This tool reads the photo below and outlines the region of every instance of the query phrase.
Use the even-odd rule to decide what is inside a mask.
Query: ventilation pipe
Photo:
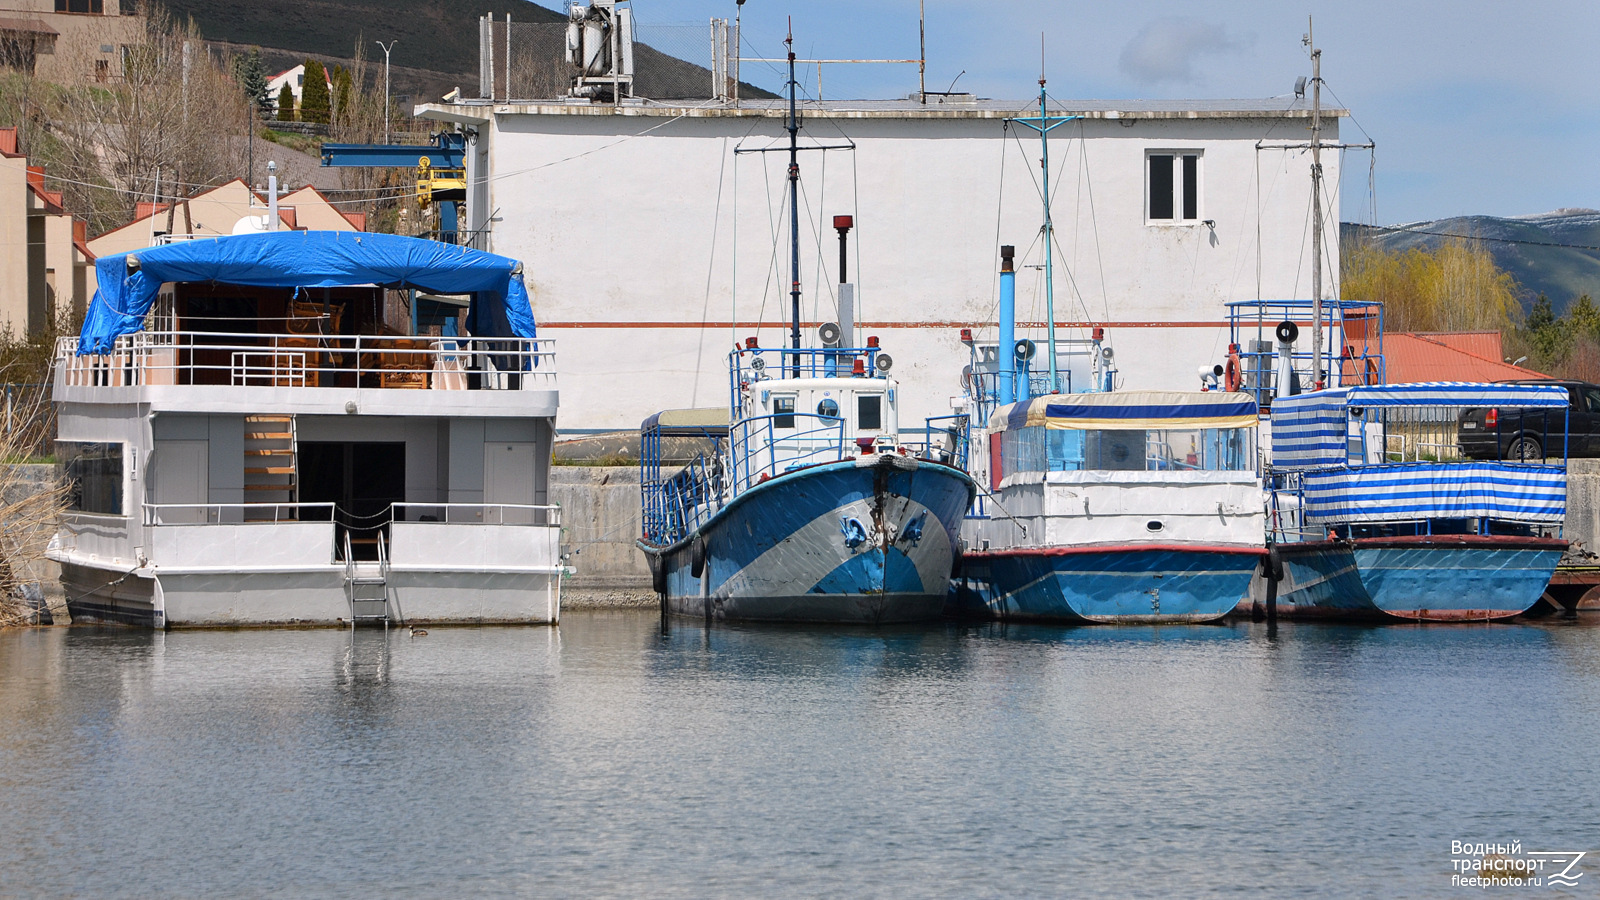
[[[1000,336],[997,351],[999,369],[998,378],[998,401],[1001,406],[1015,401],[1015,294],[1014,245],[1002,245],[1001,252],[999,328]]]

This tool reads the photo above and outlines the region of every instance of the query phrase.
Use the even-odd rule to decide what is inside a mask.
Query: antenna
[[[1041,31],[1040,42],[1041,51],[1040,56],[1041,63],[1040,68],[1039,84],[1042,86],[1046,83],[1045,68],[1046,53],[1045,52],[1045,33]]]

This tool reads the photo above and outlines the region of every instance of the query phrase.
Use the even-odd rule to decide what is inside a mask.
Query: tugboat
[[[1272,405],[1271,535],[1282,572],[1276,595],[1278,615],[1450,622],[1503,619],[1522,613],[1538,602],[1568,545],[1560,536],[1565,512],[1567,474],[1564,454],[1553,461],[1469,460],[1459,455],[1458,425],[1474,407],[1520,408],[1528,415],[1541,410],[1563,434],[1569,403],[1565,388],[1554,385],[1448,383],[1355,386],[1279,398]]]
[[[1261,481],[1257,473],[1257,404],[1248,394],[1224,391],[1102,391],[1050,394],[1013,401],[1013,382],[1028,384],[1026,369],[1019,376],[1007,367],[995,380],[1000,404],[987,418],[987,440],[981,444],[989,481],[982,514],[967,519],[967,549],[953,590],[958,615],[1078,623],[1189,623],[1219,620],[1244,598],[1266,552]],[[1014,285],[1010,247],[1002,248],[1000,359],[1029,359],[1031,352],[1016,352],[1009,320]]]
[[[663,612],[730,621],[885,624],[935,619],[942,613],[959,549],[959,529],[977,489],[951,451],[910,445],[900,440],[898,384],[888,375],[894,362],[873,337],[856,347],[850,292],[841,290],[841,321],[822,326],[822,348],[801,348],[798,129],[794,53],[789,53],[789,170],[790,249],[793,279],[791,346],[764,349],[751,337],[729,354],[730,398],[725,417],[663,412],[646,419],[641,428],[642,534],[638,545],[646,554]],[[713,439],[716,449],[670,475],[663,467],[663,438],[696,433]],[[841,244],[841,282],[849,217],[835,217]]]

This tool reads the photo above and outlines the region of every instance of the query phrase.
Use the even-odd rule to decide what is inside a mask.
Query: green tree
[[[1588,294],[1583,294],[1570,306],[1566,317],[1573,330],[1590,339],[1600,341],[1600,309]]]
[[[308,59],[305,64],[304,81],[302,88],[301,117],[302,121],[326,124],[330,122],[331,102],[327,76],[323,66],[317,61]]]
[[[295,98],[291,86],[286,82],[280,91],[277,100],[277,107],[276,118],[280,121],[293,121],[295,117]]]
[[[269,79],[258,48],[252,48],[249,53],[234,60],[235,76],[245,94],[254,104],[260,115],[268,115],[273,108],[269,94]]]

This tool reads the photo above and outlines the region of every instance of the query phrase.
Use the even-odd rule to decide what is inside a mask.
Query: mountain
[[[1481,240],[1500,268],[1512,274],[1523,290],[1525,306],[1541,293],[1546,295],[1559,315],[1582,293],[1600,299],[1600,210],[1578,208],[1520,217],[1467,216],[1378,228],[1348,223],[1341,225],[1343,241],[1370,240],[1385,250],[1403,251],[1418,247],[1429,250],[1456,235]]]
[[[347,62],[359,45],[366,52],[370,72],[380,79],[384,54],[375,41],[397,41],[390,58],[392,91],[402,105],[431,101],[458,86],[465,98],[479,96],[479,17],[490,13],[502,24],[509,13],[514,24],[564,25],[568,16],[524,0],[255,0],[249,4],[230,0],[167,0],[166,7],[180,20],[192,18],[208,41],[239,51],[258,46],[270,71],[286,70],[310,56],[326,62]],[[660,99],[682,99],[685,84],[693,97],[708,95],[712,75],[706,67],[661,53],[642,42],[634,45],[637,93]],[[542,58],[531,67],[546,70],[530,76],[545,84],[565,84],[564,39],[555,32],[535,40]],[[742,96],[771,98],[772,94],[743,85]]]

